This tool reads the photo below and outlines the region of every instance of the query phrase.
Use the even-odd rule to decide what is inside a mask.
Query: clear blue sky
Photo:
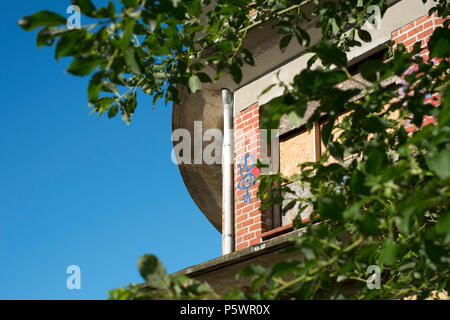
[[[137,258],[144,253],[156,253],[171,272],[217,257],[221,251],[221,237],[195,205],[184,185],[177,166],[170,161],[171,106],[157,105],[153,111],[151,98],[140,93],[137,112],[129,128],[119,117],[111,120],[106,117],[89,116],[87,101],[87,85],[89,78],[76,77],[64,72],[70,60],[54,61],[54,48],[44,47],[37,51],[35,43],[36,32],[23,32],[16,23],[21,17],[45,8],[65,15],[69,0],[21,1],[0,1],[1,62],[0,166],[0,299],[105,299],[108,290],[141,280],[136,265]],[[66,290],[66,267],[73,264],[81,267],[81,290]]]

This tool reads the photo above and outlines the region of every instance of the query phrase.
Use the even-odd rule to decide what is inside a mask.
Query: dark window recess
[[[359,67],[367,60],[374,60],[385,61],[388,52],[388,48],[382,48],[382,49],[370,55],[366,58],[349,66],[348,69],[349,73],[353,76],[359,73]]]

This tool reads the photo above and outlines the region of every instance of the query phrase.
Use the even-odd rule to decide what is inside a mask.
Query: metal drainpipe
[[[233,130],[232,132],[233,125],[232,120],[233,122],[232,94],[229,89],[222,89],[222,95],[224,123],[223,152],[223,162],[222,166],[223,170],[223,203],[224,211],[223,244],[223,255],[228,254],[234,251],[234,213],[233,208],[234,204],[233,187],[234,183],[233,182]]]

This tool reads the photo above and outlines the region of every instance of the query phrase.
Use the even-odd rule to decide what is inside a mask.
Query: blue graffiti
[[[256,162],[254,157],[250,154],[246,154],[239,164],[239,169],[241,177],[237,188],[247,191],[243,199],[245,203],[251,203],[250,192],[250,187],[255,183],[256,179],[255,175],[251,171],[255,166]],[[249,159],[252,160],[249,165]]]

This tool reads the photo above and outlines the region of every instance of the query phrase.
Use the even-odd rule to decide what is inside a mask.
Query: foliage
[[[98,10],[90,0],[73,1],[83,13],[96,21],[93,25],[71,30],[64,27],[65,21],[58,14],[42,11],[20,20],[19,25],[26,30],[42,27],[37,36],[37,47],[56,43],[55,58],[73,56],[68,72],[81,76],[92,75],[88,88],[89,100],[95,112],[113,117],[120,111],[128,124],[137,106],[137,88],[157,99],[179,102],[178,88],[185,85],[193,93],[201,89],[201,83],[213,81],[202,69],[209,63],[216,67],[216,80],[225,72],[229,72],[237,84],[242,80],[241,66],[254,63],[253,54],[242,46],[247,31],[271,20],[281,35],[280,50],[284,50],[294,38],[313,55],[306,69],[301,71],[289,85],[280,82],[285,94],[268,102],[270,112],[263,114],[266,127],[277,127],[282,116],[290,112],[292,119],[303,119],[309,101],[319,105],[306,123],[308,130],[325,113],[328,118],[322,129],[322,140],[326,148],[320,161],[301,164],[301,174],[286,178],[280,174],[260,177],[259,197],[270,199],[271,186],[280,185],[282,193],[290,192],[289,183],[303,183],[309,185],[312,195],[309,199],[295,199],[288,207],[299,203],[300,211],[310,204],[315,212],[308,224],[295,223],[297,228],[305,227],[305,234],[293,240],[304,256],[303,260],[281,262],[269,268],[248,265],[238,276],[250,277],[252,281],[250,293],[234,290],[222,298],[276,299],[286,297],[310,299],[323,292],[330,292],[330,298],[372,299],[377,298],[395,299],[414,295],[426,299],[434,290],[450,292],[450,218],[449,205],[450,165],[449,42],[448,19],[443,27],[435,30],[428,46],[433,63],[420,58],[420,42],[408,53],[401,44],[384,62],[367,60],[358,69],[364,80],[356,80],[348,71],[346,51],[364,41],[371,41],[369,33],[362,28],[368,17],[367,7],[378,4],[383,14],[387,7],[386,1],[354,0],[337,2],[310,0],[200,0],[178,1],[121,0],[122,8],[118,14],[113,1]],[[135,285],[111,291],[110,299],[183,298],[219,298],[208,285],[182,276],[171,278],[156,257],[147,254],[139,260],[139,269],[147,284],[145,288]],[[311,18],[304,13],[305,5],[313,5],[312,15],[322,32],[322,39],[314,45],[300,23]],[[382,268],[382,289],[370,290],[366,287],[367,267],[376,264]],[[404,81],[385,86],[383,81],[393,76],[400,78],[413,62],[419,70],[404,77]],[[447,18],[449,10],[447,1],[438,0],[433,10]],[[344,295],[341,288],[349,283],[357,284],[354,292]],[[408,133],[402,124],[408,118],[418,129]],[[344,81],[355,82],[354,88],[342,89],[335,85]],[[424,116],[433,116],[435,123],[422,126]],[[433,104],[424,104],[427,95],[439,96]],[[251,9],[257,17],[249,15]]]

